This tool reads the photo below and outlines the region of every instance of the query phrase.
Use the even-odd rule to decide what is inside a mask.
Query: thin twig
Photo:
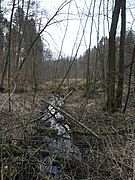
[[[69,114],[63,110],[53,105],[49,102],[44,100],[44,102],[48,104],[49,105],[50,105],[56,109],[57,110],[61,112],[71,119],[72,121],[82,127],[93,135],[98,138],[99,138],[101,137],[89,128],[80,122],[78,121],[73,117]]]
[[[14,88],[10,94],[5,100],[3,103],[0,108],[0,111],[2,111],[2,109],[5,104],[9,99],[10,97],[11,99],[11,97],[15,91],[16,89],[16,85],[15,81],[12,81],[13,85],[14,83]]]

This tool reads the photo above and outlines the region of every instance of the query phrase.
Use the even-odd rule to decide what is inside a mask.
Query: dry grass
[[[112,114],[102,111],[100,99],[93,99],[87,100],[82,96],[83,92],[81,91],[76,91],[73,95],[68,98],[65,103],[64,110],[74,117],[77,120],[84,124],[95,132],[100,135],[101,139],[98,139],[91,134],[87,132],[81,127],[67,119],[70,123],[72,128],[72,133],[74,144],[78,146],[82,154],[82,161],[78,162],[74,161],[68,162],[59,159],[62,168],[59,174],[53,179],[60,180],[86,180],[118,180],[116,179],[129,180],[135,178],[135,169],[134,165],[135,157],[135,137],[134,133],[135,125],[134,121],[135,113],[135,107],[130,107],[125,114],[119,113],[119,112]],[[0,114],[1,121],[0,126],[0,135],[1,167],[1,180],[16,179],[35,179],[50,179],[48,174],[43,169],[42,153],[47,154],[49,150],[46,143],[41,142],[40,138],[38,139],[37,131],[34,126],[37,126],[40,109],[39,103],[42,98],[46,98],[47,92],[42,93],[42,96],[40,93],[36,95],[35,103],[33,103],[33,93],[15,94],[11,97],[12,112],[8,113],[8,101],[5,102],[8,97],[6,93],[0,94],[0,105],[1,109]],[[33,118],[36,121],[32,122]]]

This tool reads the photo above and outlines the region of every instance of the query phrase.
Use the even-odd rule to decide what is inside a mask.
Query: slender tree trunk
[[[12,11],[10,19],[9,35],[8,50],[7,56],[7,60],[8,74],[8,90],[9,102],[8,106],[9,104],[9,111],[11,111],[11,96],[10,98],[11,89],[10,91],[11,85],[11,35],[12,27],[13,17],[15,6],[15,0],[13,1],[12,10]]]
[[[77,88],[77,63],[78,65],[77,60],[76,58],[75,63],[75,75],[74,73],[75,79],[75,85]]]
[[[8,47],[7,52],[8,50],[7,55],[4,68],[2,75],[0,86],[1,87],[3,87],[4,83],[4,81],[6,74],[8,68],[8,89],[10,89],[10,82],[9,84],[10,80],[10,55],[11,51],[10,53],[11,49],[11,37],[12,25],[13,17],[15,6],[15,0],[13,2],[11,14],[10,21],[9,34],[8,41],[8,45],[7,49]],[[10,95],[10,92],[9,93]]]
[[[3,59],[3,50],[4,44],[3,46],[4,42],[4,37],[2,24],[3,22],[3,17],[1,5],[1,0],[0,1],[0,56],[1,54],[0,58],[0,62],[2,67],[0,67],[0,73],[2,73],[3,67],[3,63],[4,65],[3,61],[4,57]],[[3,87],[0,87],[0,91],[3,91]]]
[[[122,104],[123,90],[124,74],[124,47],[125,41],[126,25],[126,0],[122,0],[121,9],[121,31],[120,40],[119,61],[119,67],[118,82],[117,93],[116,98],[116,102],[117,108],[122,108]]]
[[[133,94],[135,97],[135,69],[134,67],[133,77],[134,75],[133,86]],[[134,66],[135,68],[135,65]]]
[[[91,24],[90,35],[89,45],[87,59],[87,63],[86,78],[86,97],[89,98],[90,98],[90,58],[91,44],[92,31],[93,27],[94,19],[94,14],[95,10],[96,0],[94,0],[93,8],[92,13],[92,17],[91,22],[92,20]]]
[[[114,11],[113,11],[111,27],[109,35],[109,42],[108,55],[108,59],[107,66],[108,64],[107,79],[107,110],[112,112],[116,110],[115,103],[115,72],[116,56],[115,58],[116,51],[115,42],[116,32],[118,21],[120,10],[120,4],[121,0],[116,0],[115,3]]]
[[[88,99],[90,96],[90,86],[89,88],[90,82],[90,51],[87,56],[88,56],[87,59],[87,67],[86,80],[86,95]]]
[[[135,57],[135,43],[134,46],[132,55],[132,59],[130,67],[129,77],[128,86],[128,91],[125,103],[124,107],[122,112],[125,113],[126,111],[127,106],[130,92],[131,86],[131,85],[132,71]]]

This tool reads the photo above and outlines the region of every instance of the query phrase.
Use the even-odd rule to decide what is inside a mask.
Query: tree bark
[[[112,17],[112,21],[110,30],[109,35],[109,40],[108,55],[108,59],[107,66],[108,64],[107,79],[107,110],[112,112],[116,110],[115,103],[115,72],[116,56],[115,58],[116,51],[115,42],[116,32],[118,21],[120,10],[120,8],[121,0],[116,0],[115,3],[114,9]]]
[[[118,82],[117,93],[116,98],[116,102],[117,108],[122,108],[122,104],[123,90],[124,74],[124,48],[125,42],[126,26],[126,0],[124,0],[120,3],[122,3],[121,6],[121,28],[120,41],[119,56],[119,67]]]
[[[128,87],[128,91],[125,103],[124,107],[122,112],[125,113],[126,111],[127,106],[130,92],[131,86],[131,85],[132,71],[135,57],[135,43],[134,46],[133,50],[131,63],[130,67],[129,76]]]

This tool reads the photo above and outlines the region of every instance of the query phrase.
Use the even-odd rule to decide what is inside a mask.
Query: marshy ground
[[[84,97],[82,90],[76,90],[65,101],[65,103],[62,109],[91,130],[97,134],[100,138],[96,137],[81,126],[74,122],[68,116],[66,119],[70,125],[74,144],[78,146],[82,155],[82,160],[79,162],[66,162],[59,158],[59,163],[62,167],[60,173],[55,176],[54,179],[59,180],[75,180],[99,180],[115,180],[120,179],[125,180],[134,179],[135,175],[134,173],[135,165],[134,167],[135,155],[135,110],[133,98],[132,98],[125,114],[120,112],[110,113],[102,110],[103,104],[102,96],[96,95],[89,100]],[[47,99],[49,91],[45,89],[41,92],[37,92],[35,96],[30,92],[20,94],[14,93],[11,97],[11,104],[12,110],[8,113],[8,93],[0,93],[0,141],[1,161],[1,179],[30,179],[49,179],[49,175],[41,170],[39,157],[43,144],[39,142],[34,146],[31,138],[35,132],[35,127],[39,119],[42,103],[41,99]],[[68,93],[64,89],[63,93]],[[48,148],[44,149],[47,153]]]

